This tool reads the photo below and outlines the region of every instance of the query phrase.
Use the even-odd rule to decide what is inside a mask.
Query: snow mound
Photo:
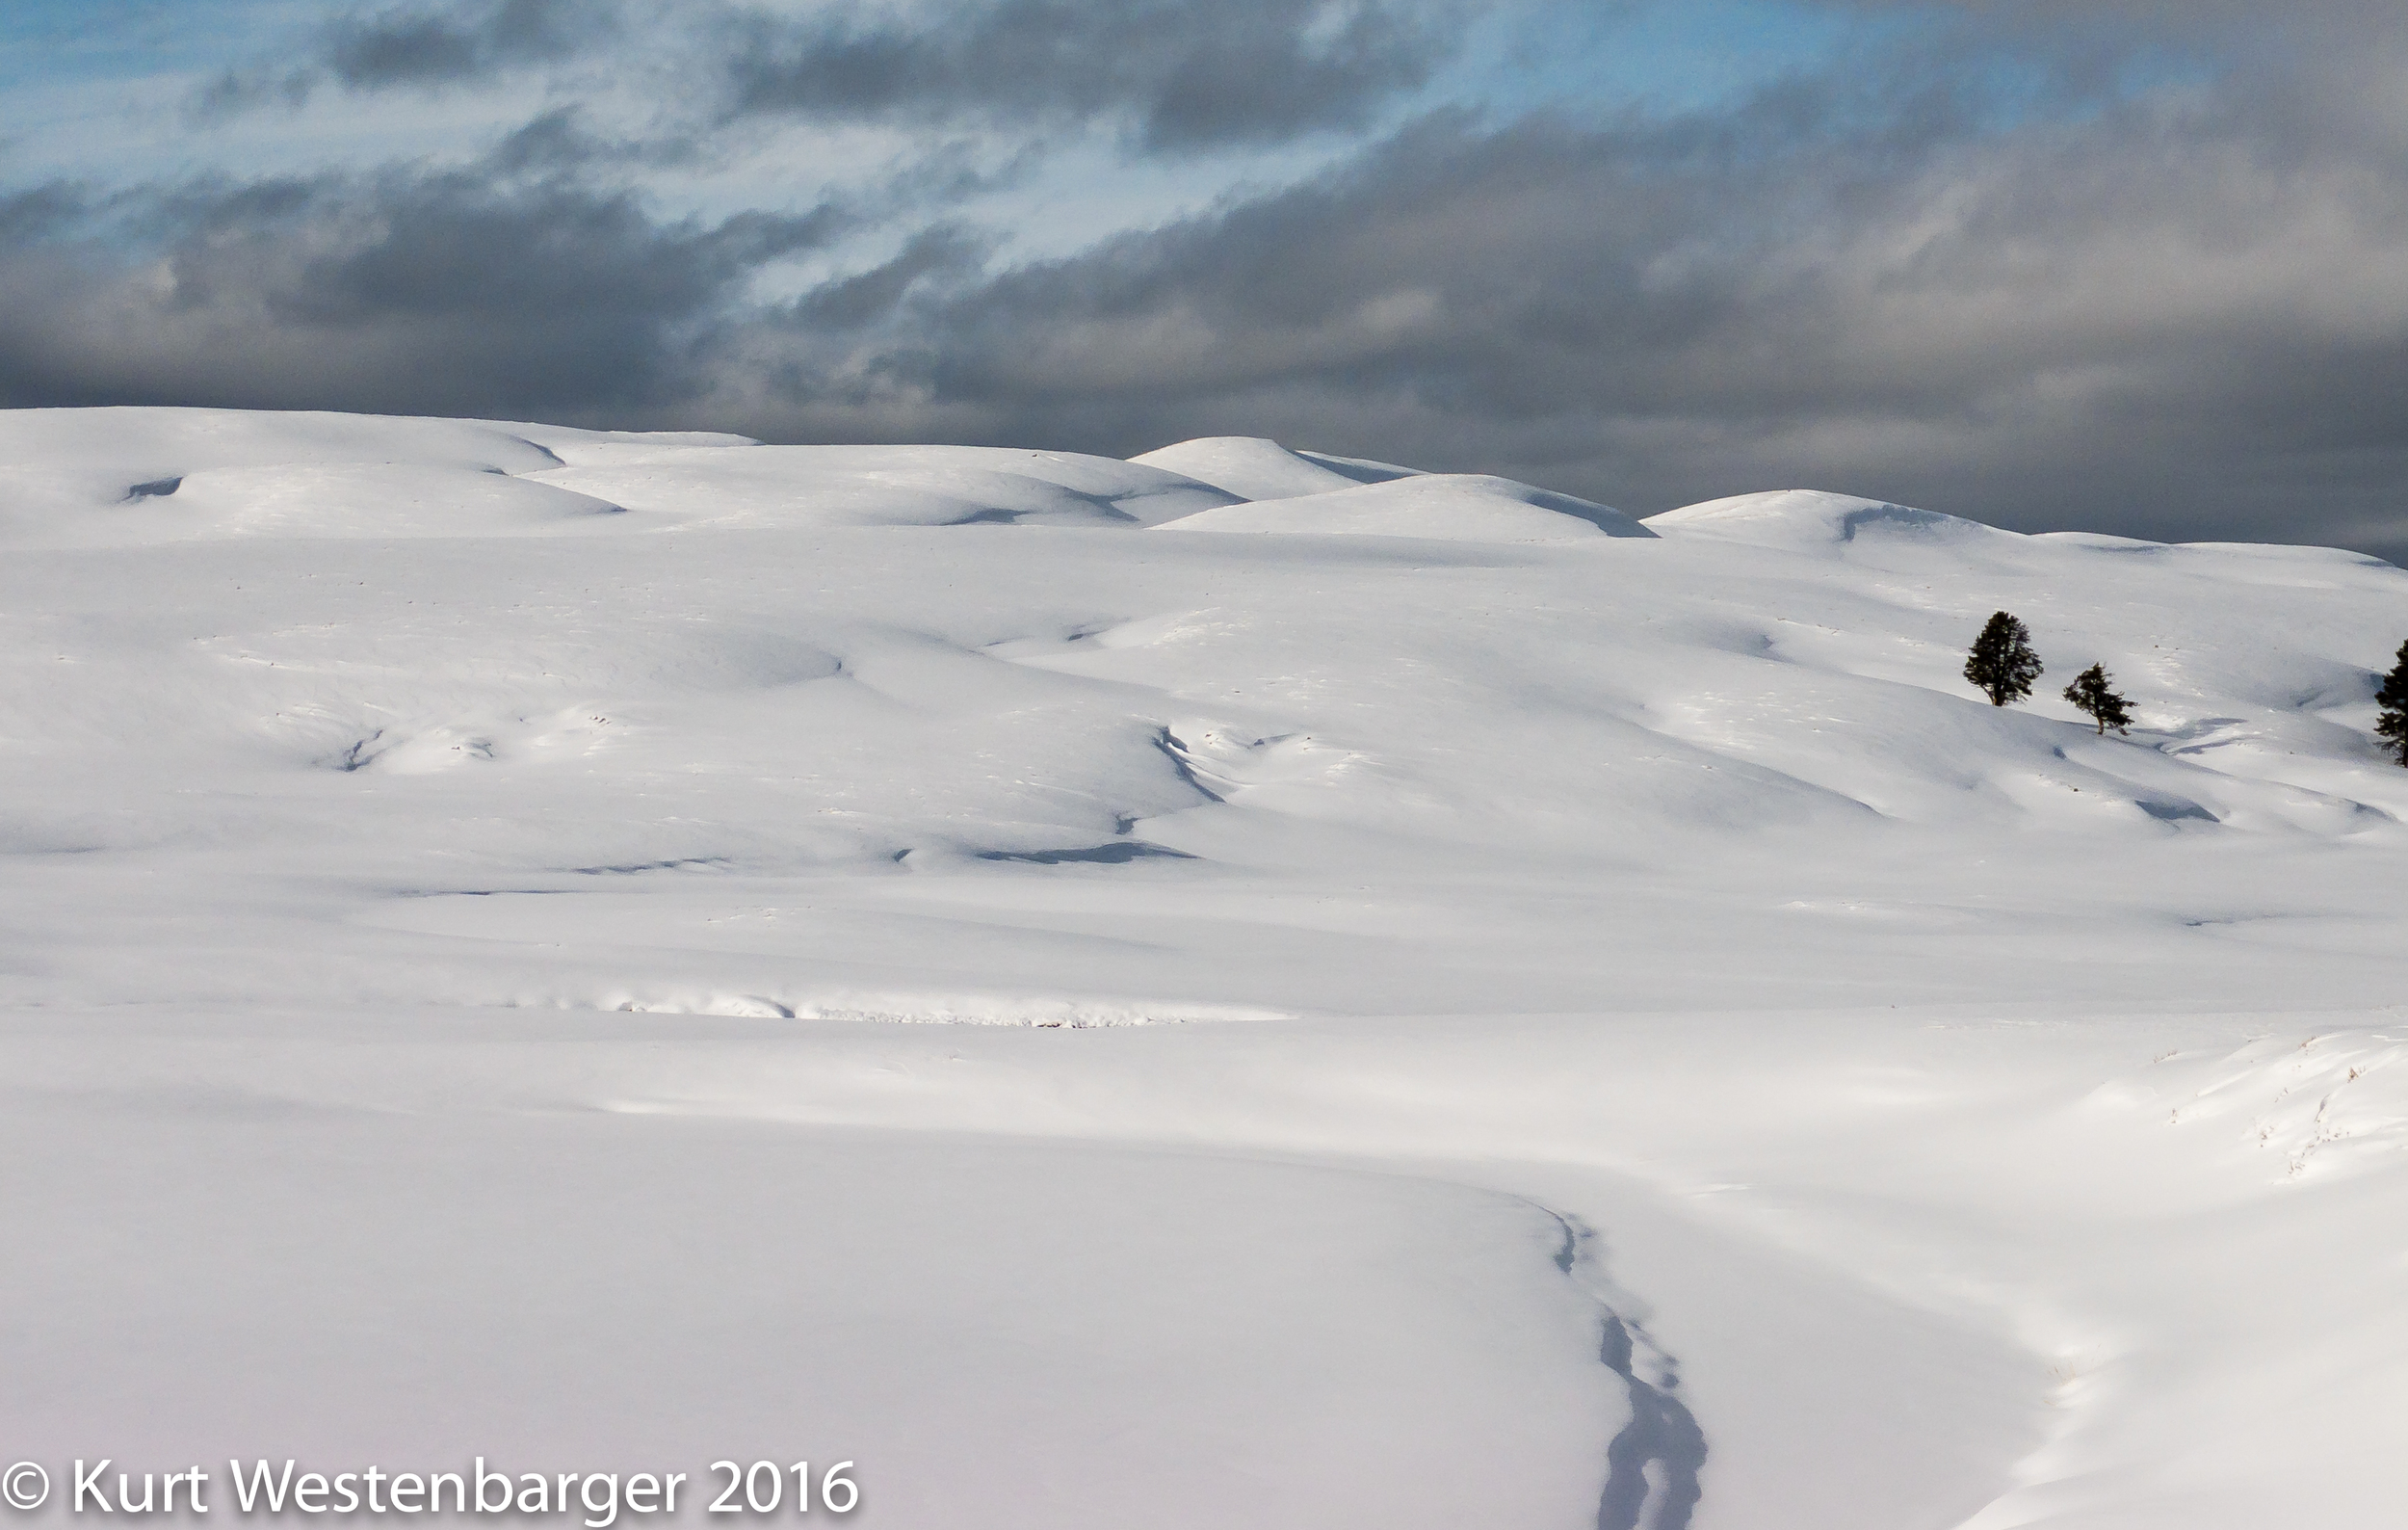
[[[1296,455],[1311,462],[1324,467],[1355,483],[1368,484],[1387,482],[1395,479],[1428,476],[1428,470],[1369,459],[1355,458],[1299,449]]]
[[[1660,533],[1668,529],[1762,545],[1804,548],[1846,544],[1865,536],[1918,539],[1934,541],[2017,536],[1974,520],[1891,503],[1820,490],[1788,489],[1726,497],[1687,506],[1648,517],[1646,524]]]
[[[1537,541],[1598,537],[1653,538],[1655,533],[1611,508],[1503,478],[1484,475],[1431,474],[1200,512],[1155,527],[1167,530],[1245,533],[1296,533],[1382,536],[1466,541]]]
[[[550,484],[687,524],[742,527],[1017,524],[1138,527],[1236,502],[1235,496],[1184,475],[1146,464],[1075,454],[955,446],[756,446],[739,452],[671,444],[647,451],[630,447],[593,464],[557,467],[538,475]]]
[[[238,536],[380,538],[533,535],[601,529],[603,519],[624,514],[617,505],[551,485],[492,471],[381,463],[329,463],[208,470],[184,477],[172,496],[160,496],[141,514],[149,528],[167,538]]]
[[[297,463],[402,462],[516,473],[563,465],[558,444],[625,442],[647,438],[625,434],[495,422],[318,412],[127,407],[80,409],[0,410],[0,463],[12,471],[67,472],[115,485],[109,501],[122,498],[131,487],[205,470]],[[690,444],[750,444],[741,435],[687,435],[667,438]]]
[[[1235,502],[1235,496],[1173,471],[1107,458],[994,448],[772,446],[723,434],[596,432],[512,423],[182,409],[16,410],[0,415],[0,547],[127,546],[232,537],[329,538],[472,537],[656,529],[694,523],[726,527],[1030,524],[1133,528]]]
[[[570,528],[615,510],[611,504],[510,476],[562,465],[562,458],[533,436],[608,441],[608,435],[496,423],[342,415],[129,408],[0,411],[0,546],[16,548],[134,545],[263,533],[318,537],[516,534]]]
[[[1219,436],[1188,440],[1133,458],[1129,461],[1175,472],[1249,501],[1278,500],[1340,490],[1362,485],[1420,475],[1414,470],[1383,464],[1296,452],[1264,437]]]
[[[421,462],[306,462],[206,468],[122,486],[92,473],[0,475],[0,545],[21,548],[130,546],[229,538],[359,539],[543,535],[606,530],[621,507],[574,491],[491,469]]]

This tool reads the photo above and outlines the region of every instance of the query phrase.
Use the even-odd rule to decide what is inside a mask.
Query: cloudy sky
[[[628,427],[729,429],[773,440],[956,440],[1129,454],[1196,435],[1245,434],[1435,468],[1499,471],[1645,514],[1726,492],[1818,486],[2032,528],[2330,542],[2408,560],[2408,8],[2383,0],[15,0],[0,13],[0,405],[172,403],[480,415]]]

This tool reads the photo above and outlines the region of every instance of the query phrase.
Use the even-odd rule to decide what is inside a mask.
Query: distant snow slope
[[[2372,747],[2374,676],[2408,634],[2408,573],[2338,551],[2021,535],[1925,511],[1801,490],[1720,500],[1638,521],[1537,488],[1209,439],[1137,460],[959,447],[798,447],[475,422],[110,409],[0,412],[0,1446],[63,1474],[78,1455],[165,1473],[238,1452],[360,1466],[706,1474],[712,1459],[857,1461],[871,1521],[933,1526],[2182,1527],[2390,1524],[2408,1361],[2402,924],[2408,776]],[[1994,609],[2025,620],[2049,668],[2029,706],[1993,709],[1960,676],[1965,645]],[[2131,736],[2100,735],[2056,692],[2097,661],[2134,703]]]

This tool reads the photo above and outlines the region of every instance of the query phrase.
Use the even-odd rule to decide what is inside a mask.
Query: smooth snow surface
[[[475,422],[110,409],[0,414],[0,1459],[221,1474],[229,1454],[338,1469],[707,1473],[712,1460],[856,1462],[865,1522],[907,1526],[1874,1530],[2392,1525],[2408,1376],[2408,1030],[2399,1011],[2408,776],[2371,747],[2375,678],[2408,631],[2408,573],[2333,550],[2017,535],[1929,512],[1803,490],[1712,502],[1646,521],[1527,487],[1210,439],[1123,462],[1000,449],[791,447]],[[1992,709],[1957,672],[1994,609],[2021,616],[2050,667],[2030,706]],[[2133,700],[2138,725],[2103,738],[2056,692],[2093,661]]]

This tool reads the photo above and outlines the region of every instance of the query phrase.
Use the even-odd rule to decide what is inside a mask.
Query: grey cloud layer
[[[356,91],[442,88],[483,81],[512,67],[558,62],[604,43],[616,34],[619,13],[617,0],[472,0],[463,4],[403,7],[335,17],[309,40],[307,59],[297,66],[266,65],[224,72],[205,86],[189,104],[198,121],[211,121],[272,102],[299,105],[326,84]]]
[[[69,207],[52,191],[39,231],[0,251],[0,404],[172,402],[417,413],[542,414],[644,408],[695,394],[703,384],[683,370],[691,348],[727,317],[744,285],[763,263],[826,243],[846,221],[827,207],[798,216],[748,213],[712,224],[658,224],[630,198],[557,179],[522,181],[486,168],[445,173],[287,181],[195,190],[137,209],[167,235],[154,256],[132,263],[119,256],[106,219],[124,207]]]
[[[733,114],[783,114],[827,120],[988,119],[1021,122],[1081,120],[1117,110],[1133,115],[1137,140],[1149,149],[1180,149],[1225,143],[1276,142],[1312,129],[1361,125],[1389,95],[1425,82],[1453,30],[1450,17],[1432,8],[1369,0],[1227,0],[1205,6],[1187,0],[1004,0],[996,4],[949,7],[908,22],[845,11],[798,22],[753,18],[728,64]]]
[[[2127,35],[2040,63],[2078,110],[2009,120],[1929,43],[1774,87],[1728,111],[1665,122],[1435,114],[1319,178],[1033,267],[1001,264],[1002,234],[944,214],[917,227],[857,207],[666,224],[603,173],[615,160],[555,112],[468,169],[186,190],[90,208],[56,188],[0,202],[0,401],[222,403],[544,416],[582,422],[737,429],[774,438],[1003,440],[1125,455],[1195,434],[1270,434],[1338,452],[1511,473],[1642,512],[1750,488],[1810,485],[1899,499],[2026,527],[2329,541],[2408,558],[2408,112],[2396,93],[2408,25],[2343,3],[2263,36],[2240,9],[2198,13],[2237,41],[2208,76],[2133,99],[2088,84],[2166,43],[2147,4],[2087,8]],[[849,19],[730,57],[799,93],[759,111],[876,115],[946,89],[959,45],[895,23],[898,66],[805,91],[808,60],[884,35]],[[886,252],[790,302],[752,296],[758,272],[864,229]],[[1187,53],[1132,62],[1113,98],[1165,143],[1153,112]],[[1295,40],[1246,4],[1220,13],[1276,75]],[[2042,8],[1971,7],[1987,36],[2032,27]],[[137,220],[155,254],[115,255]],[[1307,40],[1343,51],[1343,17]],[[961,112],[1021,110],[970,92]]]
[[[330,28],[325,47],[328,71],[345,85],[367,88],[457,81],[479,77],[510,66],[558,59],[589,42],[596,29],[607,29],[614,13],[608,8],[576,0],[500,0],[469,14],[395,11],[372,18],[342,21]]]
[[[641,28],[647,45],[689,54],[712,94],[705,114],[722,122],[754,116],[828,122],[1052,126],[1125,119],[1133,145],[1147,151],[1179,151],[1220,145],[1278,143],[1314,130],[1360,127],[1393,95],[1424,84],[1469,14],[1459,0],[946,0],[913,9],[831,2],[798,7],[694,0]],[[609,45],[628,13],[616,0],[435,0],[338,19],[317,33],[305,62],[231,70],[205,87],[191,104],[204,122],[275,102],[299,105],[327,84],[359,92],[471,85],[511,68],[555,64]]]

